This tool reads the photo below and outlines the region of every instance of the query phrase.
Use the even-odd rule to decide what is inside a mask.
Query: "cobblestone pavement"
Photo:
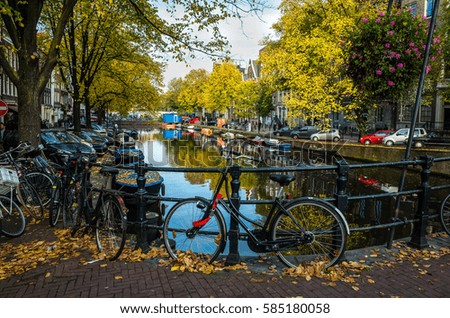
[[[195,273],[184,273],[158,264],[155,259],[136,262],[128,262],[121,260],[106,264],[101,262],[81,263],[79,258],[86,257],[89,261],[90,253],[76,257],[49,263],[40,264],[34,269],[0,280],[0,297],[140,297],[219,297],[223,298],[236,297],[270,298],[277,297],[353,297],[450,297],[450,254],[445,253],[439,258],[426,257],[416,260],[408,258],[408,250],[399,250],[404,259],[395,259],[392,252],[380,247],[374,256],[370,250],[351,251],[346,254],[347,260],[358,261],[362,259],[371,266],[353,277],[354,283],[339,281],[332,283],[328,279],[314,277],[306,279],[302,277],[289,277],[281,274],[276,260],[271,258],[264,262],[247,259],[248,270],[225,270],[211,274]],[[14,239],[0,237],[0,247],[8,242],[16,245],[37,239],[52,243],[55,239],[52,229],[41,224],[28,226],[27,231],[22,237]],[[450,247],[449,237],[430,238],[431,252],[443,246]],[[5,260],[0,259],[0,265],[5,264]],[[386,265],[376,265],[382,261]]]

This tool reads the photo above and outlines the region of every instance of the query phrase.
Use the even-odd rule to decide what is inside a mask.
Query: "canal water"
[[[328,154],[300,151],[279,152],[273,149],[258,145],[248,140],[227,140],[221,137],[205,136],[196,131],[163,131],[155,130],[141,132],[141,140],[137,144],[138,148],[143,151],[146,163],[159,167],[215,167],[225,167],[226,161],[221,155],[221,150],[225,148],[260,159],[256,161],[242,160],[239,164],[248,167],[292,166],[302,164],[335,164],[337,160],[345,159],[333,154]],[[398,190],[401,170],[394,168],[366,168],[350,170],[347,193],[352,196],[356,196],[394,192]],[[168,172],[160,172],[164,180],[166,197],[187,198],[197,196],[210,198],[219,178],[218,173]],[[388,223],[392,220],[396,197],[373,198],[350,201],[348,209],[343,212],[351,229],[380,224]],[[323,198],[333,198],[336,188],[336,175],[334,171],[287,172],[297,178],[286,190],[294,197],[312,196]],[[243,173],[240,178],[240,200],[264,200],[273,198],[278,188],[277,184],[269,180],[269,173],[259,172],[255,173]],[[374,229],[376,230],[355,231],[350,234],[347,245],[347,250],[363,247],[380,245],[385,243],[389,234],[387,229]],[[270,207],[264,204],[241,204],[241,211],[250,218],[263,221],[267,215]],[[417,207],[417,195],[410,195],[401,197],[400,219],[413,217]],[[420,173],[415,171],[409,171],[406,178],[405,190],[417,188],[420,183]],[[430,214],[436,213],[440,202],[445,195],[445,191],[433,192],[430,202]],[[396,227],[396,238],[408,237],[412,230],[412,225]],[[450,184],[450,179],[440,176],[431,176],[430,185]],[[243,241],[239,248],[241,256],[253,254]],[[167,211],[176,203],[165,201]],[[430,222],[435,229],[440,226],[435,222]],[[224,214],[225,220],[229,223],[229,216]],[[348,163],[355,163],[348,159]]]

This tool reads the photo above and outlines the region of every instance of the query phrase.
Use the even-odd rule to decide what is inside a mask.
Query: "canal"
[[[224,167],[226,162],[220,152],[225,147],[239,153],[246,154],[258,159],[258,161],[243,160],[238,164],[248,167],[286,167],[304,164],[335,164],[337,160],[346,159],[331,153],[323,153],[312,151],[296,151],[282,152],[256,144],[250,140],[227,140],[218,136],[207,136],[195,131],[163,131],[157,129],[141,132],[137,147],[143,151],[146,163],[159,167],[184,167],[188,168],[213,167]],[[397,191],[401,170],[396,168],[351,169],[347,189],[348,195],[359,196]],[[210,197],[219,177],[218,173],[178,172],[160,172],[164,180],[166,197],[186,198],[197,196]],[[347,210],[343,212],[351,229],[392,222],[393,214],[396,197],[370,198],[350,201]],[[332,171],[288,172],[296,177],[296,181],[291,183],[287,190],[293,198],[307,196],[326,198],[333,198],[336,188],[336,173]],[[243,173],[240,178],[240,200],[265,200],[273,198],[279,186],[268,179],[269,173],[258,172],[256,173]],[[363,247],[380,245],[386,243],[389,234],[387,229],[368,230],[352,232],[347,243],[347,250]],[[241,211],[250,218],[263,221],[268,214],[269,206],[264,204],[241,204]],[[417,208],[417,195],[402,196],[399,219],[412,219]],[[420,183],[420,173],[416,171],[408,171],[405,190],[417,188]],[[432,192],[430,203],[430,214],[435,214],[444,195],[444,191]],[[396,227],[396,238],[411,236],[412,225]],[[450,183],[450,178],[433,175],[430,181],[432,186]],[[243,241],[239,248],[241,256],[254,255]],[[430,222],[430,229],[440,227],[436,222]],[[166,212],[175,203],[166,201]],[[225,220],[229,223],[229,216],[224,214]],[[349,164],[357,162],[348,160]]]

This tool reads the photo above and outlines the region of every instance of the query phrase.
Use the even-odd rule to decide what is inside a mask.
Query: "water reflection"
[[[305,164],[333,163],[341,158],[334,152],[326,153],[319,148],[283,152],[275,148],[269,148],[250,140],[231,140],[221,137],[209,136],[193,131],[179,131],[169,134],[156,130],[142,133],[142,141],[137,145],[144,153],[146,162],[156,166],[185,167],[225,167],[225,160],[221,154],[225,147],[233,151],[255,157],[256,161],[244,160],[238,163],[245,166],[291,166]],[[401,170],[394,168],[367,168],[350,170],[347,191],[350,196],[357,196],[397,191]],[[387,223],[392,220],[395,197],[351,200],[347,211],[343,211],[351,228]],[[171,173],[163,172],[166,188],[166,196],[184,198],[196,196],[210,197],[219,177],[218,173]],[[296,180],[285,189],[293,197],[312,196],[326,198],[333,198],[336,191],[336,175],[334,171],[288,172],[295,175]],[[256,173],[243,173],[240,178],[241,186],[240,195],[242,200],[261,200],[273,198],[278,190],[278,184],[269,180],[268,173],[260,172]],[[354,232],[349,236],[348,249],[385,243],[388,234],[386,229],[377,229],[368,231]],[[417,208],[417,197],[413,195],[401,197],[400,218],[412,218]],[[268,215],[269,205],[241,205],[241,211],[251,218],[263,220]],[[406,180],[405,190],[417,188],[420,183],[420,176],[418,172],[408,172]],[[445,193],[433,192],[430,206],[431,214]],[[396,237],[409,236],[411,229],[410,225],[396,229]],[[432,185],[436,185],[449,183],[450,179],[441,177],[432,177]],[[221,192],[225,197],[226,191],[222,188]]]

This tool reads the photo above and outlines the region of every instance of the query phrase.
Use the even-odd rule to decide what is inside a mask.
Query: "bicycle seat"
[[[101,168],[100,173],[103,174],[113,174],[117,175],[119,173],[119,169],[112,167],[105,166]]]
[[[270,180],[274,181],[280,184],[280,186],[284,186],[288,185],[293,181],[295,180],[295,176],[287,175],[276,174],[272,174],[269,176]]]

